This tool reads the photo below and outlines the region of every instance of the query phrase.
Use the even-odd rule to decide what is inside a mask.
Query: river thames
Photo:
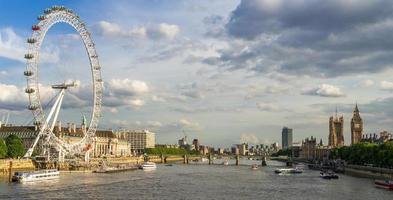
[[[62,173],[59,180],[24,184],[8,183],[4,176],[1,180],[0,187],[0,199],[129,199],[281,199],[285,200],[300,199],[393,199],[393,191],[375,188],[372,179],[357,178],[340,174],[340,178],[336,180],[330,180],[320,179],[318,171],[305,170],[304,174],[288,175],[276,175],[273,170],[283,164],[275,161],[269,161],[267,167],[260,167],[256,170],[251,170],[249,165],[256,161],[241,160],[242,166],[231,166],[199,164],[192,164],[188,165],[178,164],[172,166],[158,165],[157,171],[145,172],[140,170],[109,174],[79,173]]]

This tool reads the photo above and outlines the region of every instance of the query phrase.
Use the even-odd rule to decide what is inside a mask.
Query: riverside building
[[[135,155],[143,153],[145,148],[154,148],[155,146],[155,133],[151,132],[147,130],[121,130],[117,132],[117,135],[120,135],[128,141],[130,145],[130,149],[132,154]]]
[[[299,157],[304,160],[313,161],[318,160],[322,161],[323,160],[328,159],[330,152],[331,148],[328,146],[323,146],[322,138],[319,143],[317,143],[317,139],[315,137],[311,136],[311,138],[307,138],[304,140],[302,142],[299,153]]]
[[[113,131],[109,130],[97,130],[89,151],[89,157],[95,157],[112,156],[116,157],[123,156],[130,156],[130,150],[128,141],[124,138],[118,137],[116,135]],[[30,148],[35,139],[40,132],[38,124],[33,126],[6,126],[0,127],[0,138],[5,138],[12,134],[17,136],[21,138],[24,148],[26,149]],[[60,121],[57,122],[53,130],[54,134],[66,142],[70,144],[75,143],[79,141],[84,137],[84,133],[87,131],[86,122],[85,118],[83,118],[81,126],[77,128],[76,124],[72,123],[67,123],[67,127],[63,127]],[[41,139],[39,143],[36,147],[38,152],[41,152],[42,141]]]

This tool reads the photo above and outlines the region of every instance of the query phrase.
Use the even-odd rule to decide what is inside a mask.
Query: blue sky
[[[199,138],[202,143],[217,146],[228,146],[239,142],[262,143],[280,142],[281,128],[287,126],[294,128],[295,142],[313,135],[327,143],[328,119],[337,106],[345,121],[345,139],[347,144],[350,140],[350,117],[356,101],[365,123],[365,133],[377,133],[383,130],[391,131],[393,112],[391,107],[393,86],[392,72],[393,41],[390,37],[393,26],[393,2],[381,0],[371,2],[334,0],[321,3],[315,0],[297,1],[268,0],[226,1],[165,1],[155,0],[150,1],[36,1],[33,5],[28,1],[6,1],[0,8],[0,114],[11,111],[11,123],[25,124],[33,117],[25,108],[29,100],[23,92],[25,86],[23,54],[28,50],[24,40],[31,34],[31,27],[44,9],[54,5],[63,5],[75,11],[87,25],[96,44],[105,84],[104,109],[100,127],[104,129],[128,128],[133,129],[149,129],[157,133],[158,143],[175,143],[185,132],[191,138]],[[50,84],[71,79],[81,81],[80,87],[70,91],[60,117],[63,122],[79,122],[83,114],[89,116],[91,91],[88,62],[81,40],[68,25],[58,24],[48,32],[41,50],[40,79],[44,93],[43,102],[51,98]]]

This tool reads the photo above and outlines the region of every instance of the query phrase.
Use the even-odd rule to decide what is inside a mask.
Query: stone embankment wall
[[[339,167],[340,171],[341,170],[346,174],[354,176],[367,178],[382,179],[388,178],[389,179],[393,179],[393,169],[382,168],[366,166],[352,165],[347,165],[344,167]]]
[[[31,160],[29,159],[25,160],[15,159],[0,159],[0,175],[8,175],[10,166],[10,162],[12,162],[12,171],[24,169],[22,170],[30,170],[35,169],[35,168]]]

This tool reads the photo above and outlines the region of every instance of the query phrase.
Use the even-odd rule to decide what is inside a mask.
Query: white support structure
[[[39,23],[31,27],[33,31],[32,36],[26,40],[30,48],[25,56],[27,63],[26,71],[24,73],[27,79],[27,83],[26,94],[28,92],[30,104],[28,108],[32,111],[36,122],[40,124],[40,132],[37,137],[32,146],[27,152],[25,157],[30,157],[39,140],[45,135],[47,145],[54,147],[59,151],[59,156],[63,157],[67,154],[73,155],[82,153],[86,150],[86,146],[91,145],[97,129],[101,112],[103,89],[103,82],[101,76],[101,67],[99,63],[97,53],[95,49],[95,45],[91,38],[91,34],[87,29],[85,25],[73,11],[62,6],[55,6],[45,10],[44,14],[38,17]],[[64,95],[64,90],[71,86],[75,86],[76,83],[55,85],[51,88],[58,89],[62,89],[59,96],[47,117],[46,116],[42,107],[39,90],[38,69],[39,57],[39,52],[43,41],[48,30],[57,23],[66,23],[73,27],[81,37],[87,52],[90,64],[92,78],[93,100],[93,105],[90,123],[84,136],[79,142],[70,144],[57,137],[53,132],[54,123],[56,122]],[[55,116],[49,129],[47,128],[51,119],[53,114]]]

